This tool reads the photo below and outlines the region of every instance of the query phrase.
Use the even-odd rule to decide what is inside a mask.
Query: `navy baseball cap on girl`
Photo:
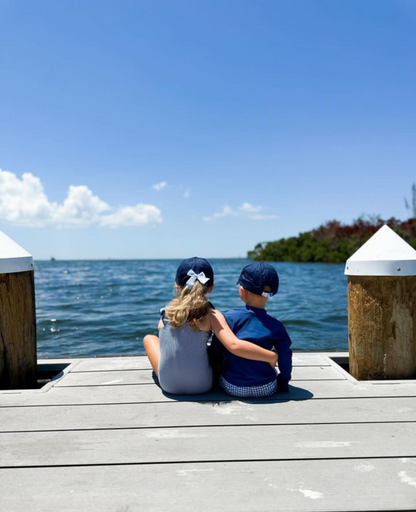
[[[256,262],[244,267],[237,282],[239,284],[245,289],[255,294],[269,298],[273,297],[278,292],[279,284],[279,278],[277,272],[270,264],[263,262]],[[267,291],[264,289],[266,288],[270,289]]]
[[[204,258],[192,257],[182,261],[177,269],[175,281],[178,286],[182,289],[186,284],[190,289],[197,280],[208,287],[213,286],[214,282],[214,272],[212,267],[208,261]]]

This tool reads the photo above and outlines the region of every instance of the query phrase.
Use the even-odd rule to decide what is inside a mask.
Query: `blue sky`
[[[147,1],[63,0],[0,0],[0,170],[0,228],[39,259],[108,258],[241,257],[258,242],[299,234],[332,219],[348,222],[364,213],[408,218],[403,199],[416,179],[416,2],[409,0],[252,0],[151,0]]]

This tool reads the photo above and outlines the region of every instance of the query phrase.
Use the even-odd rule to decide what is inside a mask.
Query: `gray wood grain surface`
[[[65,512],[77,509],[105,512],[150,511],[339,511],[416,510],[416,381],[378,382],[358,382],[350,378],[326,354],[301,354],[297,358],[289,394],[277,394],[269,399],[239,401],[219,391],[196,396],[170,397],[153,383],[147,360],[143,357],[84,359],[74,360],[64,376],[43,389],[0,392],[0,510],[7,512]]]
[[[416,502],[416,459],[401,458],[383,459],[315,460],[300,461],[182,464],[132,465],[12,469],[0,470],[0,493],[3,510],[17,512],[37,511],[48,512],[72,512],[76,510],[111,512],[175,511],[182,512],[208,511],[217,512],[287,511],[302,512],[329,511],[333,512],[391,510],[414,510]]]
[[[141,385],[106,386],[72,387],[74,388],[54,387],[47,392],[31,390],[27,391],[18,391],[6,393],[0,393],[0,406],[45,405],[125,403],[164,402],[183,400],[200,402],[233,400],[233,398],[223,392],[215,392],[198,395],[170,396],[163,393],[155,384],[143,384]],[[282,400],[292,400],[352,398],[362,398],[391,396],[393,397],[416,396],[416,385],[411,381],[404,383],[390,384],[366,382],[354,383],[347,380],[337,380],[333,381],[304,381],[290,385],[290,393],[279,393],[267,400],[263,399],[262,401]]]
[[[150,369],[151,367],[147,358],[142,356],[131,356],[129,357],[114,357],[92,358],[75,360],[77,361],[76,367],[72,370],[73,372],[92,371],[134,370],[135,369]],[[293,366],[330,366],[331,363],[327,360],[327,356],[313,353],[298,353],[293,353]],[[58,361],[60,360],[39,360],[40,363],[45,362]],[[349,355],[345,353],[339,353],[339,357]]]
[[[152,374],[151,370],[141,369],[143,370],[115,371],[71,372],[58,382],[56,386],[60,387],[75,386],[100,386],[104,385],[108,386],[134,384],[153,383]],[[292,382],[314,380],[345,380],[345,376],[341,372],[334,368],[327,366],[314,366],[310,367],[294,367],[292,373]]]
[[[415,423],[379,423],[370,424],[238,426],[169,428],[113,429],[100,430],[15,433],[0,434],[0,467],[27,466],[52,466],[67,465],[141,463],[270,460],[393,457],[416,457]]]
[[[0,432],[13,431],[89,429],[108,428],[202,426],[266,424],[279,425],[304,424],[370,423],[399,421],[403,422],[416,421],[416,398],[391,398],[330,399],[280,402],[270,403],[266,402],[248,403],[238,401],[214,402],[216,403],[176,402],[128,404],[104,404],[57,406],[7,407],[0,408]]]

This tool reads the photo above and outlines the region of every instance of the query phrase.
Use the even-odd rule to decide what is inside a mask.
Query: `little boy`
[[[235,335],[239,338],[249,341],[269,350],[274,347],[278,354],[278,364],[280,372],[276,379],[276,370],[266,363],[246,359],[236,356],[225,350],[225,364],[220,379],[220,384],[227,393],[239,397],[259,397],[271,395],[277,391],[287,392],[292,370],[292,360],[291,341],[282,323],[268,314],[265,309],[267,300],[277,293],[279,285],[279,280],[277,272],[269,263],[259,262],[248,265],[243,269],[237,282],[240,286],[238,295],[247,306],[229,311],[224,314],[228,324]],[[223,348],[220,342],[214,336],[211,346],[212,358],[217,359]]]

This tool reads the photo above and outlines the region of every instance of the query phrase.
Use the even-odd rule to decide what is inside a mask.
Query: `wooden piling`
[[[360,249],[347,261],[346,270],[348,279],[349,370],[357,380],[406,379],[416,378],[416,251],[385,225]]]
[[[416,277],[412,276],[395,277],[349,276],[348,289],[349,354],[350,372],[357,380],[380,379],[403,379],[416,378]]]
[[[33,263],[31,255],[12,241],[4,233],[0,232],[0,389],[34,388],[36,384],[36,368],[37,364],[36,343],[36,324]]]

